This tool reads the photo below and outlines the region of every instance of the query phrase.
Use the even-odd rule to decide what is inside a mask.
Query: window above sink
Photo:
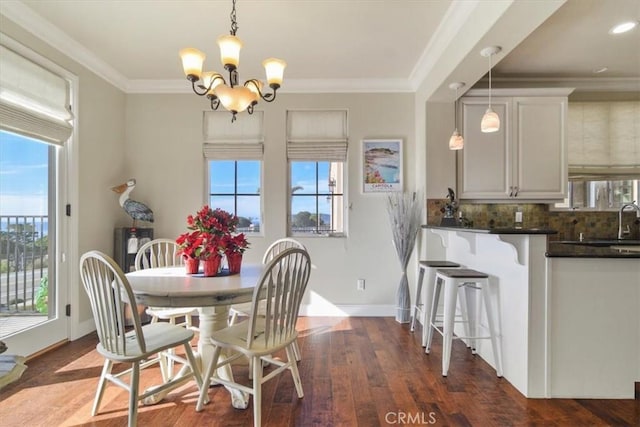
[[[581,177],[578,179],[573,178],[569,182],[568,196],[564,202],[555,204],[555,208],[562,209],[602,211],[618,211],[624,204],[639,200],[640,179],[606,179],[606,177]]]

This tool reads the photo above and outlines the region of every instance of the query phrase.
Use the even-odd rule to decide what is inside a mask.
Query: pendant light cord
[[[492,104],[491,101],[492,99],[491,94],[492,78],[491,80],[492,70],[492,58],[493,54],[490,54],[489,56],[490,60],[489,79],[489,108],[491,109]]]
[[[457,96],[458,89],[456,86],[455,90],[454,107],[454,127],[457,131],[457,101],[458,97]]]

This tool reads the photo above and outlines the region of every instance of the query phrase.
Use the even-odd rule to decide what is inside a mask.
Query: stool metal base
[[[498,344],[498,337],[493,318],[494,312],[489,291],[489,276],[484,273],[467,269],[437,269],[434,293],[431,308],[431,313],[427,328],[426,353],[429,353],[434,330],[443,336],[442,369],[442,375],[447,376],[449,368],[453,339],[468,339],[471,343],[472,350],[475,354],[476,341],[480,339],[490,339],[493,352],[497,376],[502,378],[502,371],[501,356]],[[479,332],[480,306],[480,298],[476,298],[476,305],[473,315],[469,317],[469,324],[464,337],[453,337],[453,331],[457,297],[464,293],[467,312],[471,311],[470,301],[471,293],[479,289],[484,303],[489,332],[489,336],[481,336]],[[439,301],[440,291],[444,285],[444,316],[442,329],[436,324],[436,312]]]
[[[428,324],[430,306],[432,297],[435,278],[435,270],[439,268],[445,268],[450,269],[460,267],[460,264],[454,262],[443,260],[424,260],[419,262],[420,268],[416,291],[416,295],[413,310],[410,327],[411,332],[415,332],[415,324],[419,314],[423,326],[421,340],[422,347],[426,347],[426,331]],[[427,284],[425,298],[426,304],[422,299],[422,291],[425,271],[428,271]]]

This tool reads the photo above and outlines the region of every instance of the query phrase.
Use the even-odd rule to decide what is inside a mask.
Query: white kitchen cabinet
[[[458,192],[460,198],[467,199],[521,202],[529,200],[557,201],[565,198],[567,189],[567,96],[570,90],[566,89],[541,90],[537,89],[520,90],[503,89],[492,91],[492,107],[500,117],[501,123],[500,131],[493,133],[481,133],[480,122],[488,105],[487,90],[474,90],[460,100],[461,130],[465,140],[464,149],[458,153]],[[515,96],[520,92],[524,96]]]

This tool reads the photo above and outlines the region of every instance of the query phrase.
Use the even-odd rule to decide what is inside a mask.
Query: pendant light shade
[[[459,150],[463,148],[464,146],[464,140],[462,136],[458,131],[457,127],[453,133],[449,141],[449,149],[452,150]]]
[[[487,109],[482,119],[481,124],[481,132],[486,133],[497,132],[500,128],[500,120],[498,115],[493,110],[491,104],[491,88],[492,66],[492,56],[500,52],[502,47],[496,46],[492,46],[483,49],[480,53],[485,57],[489,57],[490,61],[489,74],[489,104]]]
[[[463,82],[450,83],[449,88],[455,90],[454,107],[454,123],[455,129],[449,141],[449,150],[461,150],[464,146],[464,140],[463,136],[459,132],[457,126],[457,109],[458,89],[463,87],[466,84]]]
[[[497,113],[490,107],[488,107],[482,119],[481,124],[481,132],[486,133],[497,132],[500,128],[500,119]]]

